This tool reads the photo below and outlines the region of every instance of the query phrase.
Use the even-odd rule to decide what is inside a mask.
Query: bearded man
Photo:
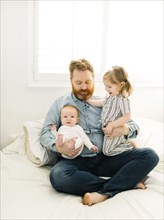
[[[82,196],[82,203],[89,206],[103,201],[114,196],[123,191],[134,188],[138,182],[142,181],[146,176],[158,163],[159,159],[156,153],[151,148],[136,148],[130,151],[126,151],[118,155],[112,156],[105,156],[102,152],[104,134],[109,138],[113,138],[124,134],[126,138],[135,138],[140,130],[133,120],[131,120],[123,126],[118,128],[115,128],[110,136],[107,135],[105,131],[102,131],[101,122],[101,108],[89,105],[86,100],[93,97],[94,89],[94,72],[93,67],[86,59],[72,60],[69,66],[70,74],[70,80],[72,87],[72,91],[56,99],[46,116],[45,120],[45,124],[42,130],[40,138],[40,142],[44,148],[45,147],[57,153],[58,157],[58,161],[52,168],[50,174],[50,181],[53,188],[57,191],[77,195]],[[73,139],[63,141],[60,137],[53,136],[51,132],[51,125],[55,124],[57,131],[61,124],[60,117],[60,110],[66,105],[74,105],[79,111],[79,120],[78,124],[83,128],[93,144],[99,148],[98,153],[93,153],[85,147],[80,155],[74,159],[67,159],[60,156],[63,154],[73,158],[81,149],[75,149],[75,140]],[[109,178],[102,178],[104,177],[111,177]]]

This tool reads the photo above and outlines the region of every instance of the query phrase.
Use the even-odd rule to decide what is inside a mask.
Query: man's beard
[[[87,100],[93,95],[94,91],[94,83],[91,89],[81,90],[76,90],[72,84],[72,91],[76,98],[78,98],[80,100]]]

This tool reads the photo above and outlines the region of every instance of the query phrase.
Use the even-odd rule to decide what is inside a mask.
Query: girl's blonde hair
[[[126,97],[130,96],[133,91],[132,85],[131,84],[128,79],[128,74],[123,67],[119,66],[114,66],[113,65],[112,70],[109,70],[104,74],[103,79],[104,80],[110,81],[112,84],[117,84],[123,82],[124,82],[124,85],[120,91],[120,94],[124,96],[125,97]]]

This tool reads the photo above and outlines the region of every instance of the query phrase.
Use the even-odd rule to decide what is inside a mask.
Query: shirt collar
[[[84,100],[80,100],[76,97],[75,96],[73,93],[71,95],[74,102],[76,102],[80,103],[78,102],[82,103],[86,103],[86,101]],[[88,105],[88,104],[87,103],[87,105]]]
[[[75,100],[75,102],[79,100],[74,96],[74,94],[72,92],[71,95],[74,102]]]

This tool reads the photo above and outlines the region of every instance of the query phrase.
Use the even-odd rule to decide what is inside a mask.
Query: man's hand
[[[104,133],[106,137],[111,138],[109,139],[124,135],[127,135],[129,132],[129,128],[128,124],[124,124],[124,125],[113,129],[111,133],[108,133],[108,129],[107,128],[103,128]]]
[[[76,138],[71,138],[73,139],[65,140],[63,143],[63,135],[58,135],[56,141],[56,145],[57,151],[61,154],[68,155],[66,156],[72,157],[76,156],[83,146],[77,149],[75,149],[75,142]]]

